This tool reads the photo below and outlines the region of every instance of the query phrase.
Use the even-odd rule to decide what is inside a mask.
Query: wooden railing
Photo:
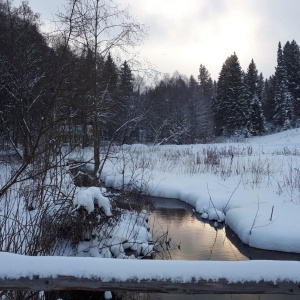
[[[0,252],[0,290],[26,290],[39,291],[62,290],[92,290],[96,291],[107,290],[116,290],[179,293],[210,294],[287,294],[300,295],[300,262],[264,261],[241,261],[237,262],[211,261],[168,261],[146,260],[125,260],[94,258],[44,257],[27,257]]]
[[[0,279],[0,290],[20,290],[43,291],[66,290],[72,290],[103,291],[107,290],[116,291],[129,291],[148,292],[190,294],[281,294],[300,295],[300,290],[299,285],[293,282],[287,281],[277,282],[275,285],[274,282],[266,281],[238,283],[231,283],[224,279],[219,279],[218,281],[204,280],[193,280],[190,282],[177,282],[152,279],[139,281],[135,280],[128,280],[124,281],[112,280],[108,282],[103,282],[100,278],[96,279],[78,278],[70,276],[59,276],[56,278],[38,278],[36,275],[34,278]]]

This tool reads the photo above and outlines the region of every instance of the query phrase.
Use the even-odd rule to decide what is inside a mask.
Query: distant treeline
[[[22,157],[28,157],[50,141],[54,148],[60,143],[69,143],[85,146],[111,142],[122,144],[136,142],[173,143],[178,144],[204,142],[210,141],[219,136],[239,136],[248,137],[292,128],[299,126],[300,110],[300,51],[296,41],[286,42],[283,48],[279,42],[277,53],[277,67],[274,75],[265,80],[252,59],[246,72],[242,70],[236,52],[228,57],[222,67],[217,81],[213,81],[205,65],[200,65],[198,78],[184,76],[177,72],[171,77],[167,75],[150,87],[145,86],[143,78],[133,73],[131,62],[124,60],[118,63],[113,50],[117,47],[123,47],[126,41],[129,45],[128,36],[138,38],[144,33],[139,24],[130,23],[123,32],[108,41],[87,27],[87,22],[78,21],[73,14],[76,9],[70,9],[71,14],[60,15],[60,20],[71,24],[68,30],[45,35],[41,32],[39,16],[32,12],[26,1],[16,8],[9,3],[0,0],[0,137],[2,145],[11,144],[17,151],[22,148]],[[113,18],[117,12],[108,5],[105,17]],[[77,15],[86,16],[90,11]],[[106,19],[106,26],[113,27]],[[88,3],[94,0],[79,0]]]

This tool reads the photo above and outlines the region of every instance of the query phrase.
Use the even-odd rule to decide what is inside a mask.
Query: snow
[[[54,278],[58,276],[74,276],[80,278],[98,278],[105,282],[113,280],[119,281],[134,280],[169,280],[173,282],[190,282],[194,278],[197,280],[210,280],[217,281],[221,278],[233,283],[240,282],[258,282],[262,280],[274,282],[286,280],[297,283],[300,282],[300,262],[278,261],[184,261],[158,260],[131,260],[125,259],[121,260],[98,258],[91,258],[57,257],[53,256],[49,257],[33,257],[1,252],[0,255],[1,266],[0,273],[0,278],[15,279],[23,277],[33,278],[36,274],[41,278]]]
[[[129,211],[123,210],[121,213],[121,217],[115,222],[108,224],[103,224],[100,229],[98,228],[93,232],[94,238],[89,241],[83,241],[79,243],[74,253],[67,253],[70,255],[80,257],[114,258],[121,259],[135,258],[148,257],[154,252],[154,246],[151,235],[148,230],[149,226],[147,222],[148,216],[147,211],[141,211],[140,213],[133,211]],[[125,250],[132,250],[136,254],[130,256],[126,255]]]
[[[106,216],[112,216],[111,210],[111,206],[108,198],[103,196],[99,187],[90,187],[84,190],[80,190],[74,198],[73,201],[74,206],[80,207],[81,206],[83,207],[90,213],[94,211],[94,200],[96,200],[99,207],[102,208]]]
[[[107,299],[112,299],[112,293],[110,291],[106,291],[104,295],[104,298]]]
[[[224,143],[209,145],[170,145],[141,147],[140,145],[128,147],[119,155],[119,162],[111,160],[107,162],[101,175],[101,179],[106,185],[117,189],[125,184],[133,185],[148,195],[167,198],[176,198],[191,204],[197,212],[201,213],[203,218],[220,222],[225,222],[238,236],[245,243],[253,247],[271,250],[300,253],[299,217],[300,209],[300,129],[295,129],[267,136],[250,138],[238,143]]]
[[[177,198],[190,204],[205,218],[215,221],[214,226],[219,222],[225,222],[238,236],[243,242],[253,247],[271,250],[300,253],[299,217],[300,211],[300,131],[296,129],[268,136],[251,138],[239,143],[226,143],[210,145],[158,146],[123,146],[105,165],[100,179],[108,186],[118,188],[127,186],[140,189],[143,193],[158,197]],[[77,257],[32,257],[0,252],[0,278],[17,278],[37,275],[41,278],[56,277],[61,275],[88,278],[100,277],[102,281],[119,280],[145,280],[150,279],[188,282],[194,279],[216,280],[226,279],[230,282],[244,282],[265,280],[274,282],[286,280],[300,283],[300,262],[278,261],[181,261],[135,260],[125,254],[125,249],[132,249],[140,256],[147,256],[153,251],[152,236],[148,231],[147,212],[143,211],[139,213],[124,211],[118,223],[103,225],[93,240],[80,243],[76,251]],[[96,204],[102,209],[106,216],[111,216],[111,206],[108,198],[104,197],[98,186],[79,190],[73,200],[73,206],[85,208],[88,213],[93,213]],[[108,292],[105,296],[108,300],[110,296]],[[87,151],[83,156],[88,157]]]

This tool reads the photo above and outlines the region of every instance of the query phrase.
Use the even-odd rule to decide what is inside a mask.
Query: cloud
[[[259,22],[259,27],[255,39],[255,47],[254,52],[256,62],[258,67],[267,78],[275,72],[277,49],[278,43],[280,40],[283,45],[288,41],[295,39],[299,45],[300,39],[300,33],[297,28],[299,28],[299,19],[300,1],[296,0],[291,0],[287,1],[281,0],[253,0],[253,6],[255,6],[257,18]]]
[[[171,73],[177,70],[189,76],[191,74],[197,76],[200,63],[205,65],[216,80],[226,58],[236,51],[242,66],[245,71],[253,57],[258,69],[267,77],[275,72],[277,45],[280,40],[283,44],[294,39],[300,44],[299,18],[300,0],[170,0],[118,0],[123,7],[128,3],[131,7],[130,11],[138,21],[150,27],[149,36],[140,49],[141,55],[146,57],[155,64],[158,70]],[[30,0],[29,4],[35,12],[41,12],[43,18],[50,18],[57,11],[57,7],[63,4],[62,0],[45,1],[37,0]],[[15,5],[22,1],[16,0]]]
[[[158,4],[163,1],[153,0],[149,6],[135,6],[135,12],[146,24],[150,26],[150,33],[149,40],[145,43],[144,48],[148,55],[152,57],[158,67],[162,66],[171,73],[177,69],[187,75],[193,74],[196,77],[200,63],[206,65],[216,79],[218,74],[225,59],[235,51],[245,60],[248,54],[251,49],[251,45],[255,39],[257,27],[253,21],[255,20],[254,9],[249,5],[249,1],[231,0],[218,0],[210,1],[188,0],[164,1],[162,5]],[[133,0],[137,3],[141,3],[141,0]],[[248,65],[252,57],[247,60]]]
[[[228,9],[228,2],[224,0],[204,1],[203,0],[198,2],[199,6],[198,15],[201,21],[208,21],[212,19],[214,19],[221,15],[225,14]]]
[[[174,25],[170,26],[158,26],[156,30],[163,29],[158,35],[163,45],[170,45],[169,54],[170,65],[168,69],[176,68],[180,71],[193,73],[197,70],[200,63],[206,65],[211,72],[216,80],[224,60],[235,51],[239,58],[243,69],[246,70],[252,58],[254,59],[257,65],[258,69],[264,73],[265,77],[268,77],[275,72],[277,46],[279,41],[285,42],[293,39],[300,41],[300,34],[297,29],[299,23],[298,16],[300,5],[300,1],[294,0],[287,2],[283,0],[225,0],[216,0],[212,1],[194,1],[198,5],[193,7],[188,16],[183,14],[174,21]],[[192,65],[193,60],[195,67],[193,72]],[[163,65],[168,64],[165,61]],[[174,63],[177,62],[177,67]],[[179,68],[183,66],[182,70]]]

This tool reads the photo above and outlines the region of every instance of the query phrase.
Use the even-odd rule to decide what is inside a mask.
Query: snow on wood
[[[179,293],[188,291],[194,293],[277,293],[300,294],[299,284],[300,280],[300,262],[282,261],[175,261],[143,260],[91,258],[57,257],[31,257],[2,252],[0,256],[1,267],[0,272],[0,289],[58,290],[68,289],[97,290],[122,290],[179,292]]]

